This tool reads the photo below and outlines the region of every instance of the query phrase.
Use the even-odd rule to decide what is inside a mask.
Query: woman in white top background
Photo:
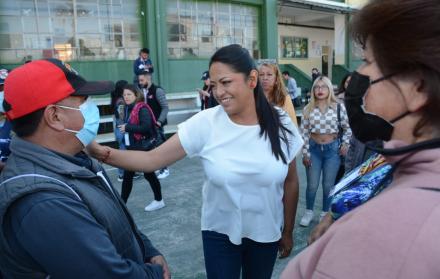
[[[266,99],[259,81],[255,64],[248,51],[237,44],[220,48],[210,60],[209,69],[213,94],[220,105],[200,112],[179,126],[178,132],[162,145],[150,152],[123,151],[95,145],[91,149],[92,154],[109,164],[131,170],[152,171],[177,161],[185,156],[197,156],[201,159],[207,178],[203,186],[203,201],[201,223],[207,278],[240,278],[240,272],[243,278],[270,278],[278,251],[281,257],[288,257],[293,246],[293,229],[298,199],[298,180],[295,161],[295,157],[303,145],[303,141],[296,127],[285,112],[274,107]]]
[[[301,131],[305,144],[303,148],[303,163],[306,168],[307,178],[306,201],[306,210],[300,222],[301,226],[308,226],[314,217],[314,203],[320,180],[322,172],[323,203],[322,207],[321,218],[325,216],[329,209],[330,201],[328,197],[330,190],[334,185],[336,176],[340,165],[340,155],[345,156],[347,152],[351,135],[346,110],[343,104],[338,104],[334,94],[332,83],[326,76],[319,76],[315,81],[312,87],[311,102],[303,109],[303,116],[301,122]],[[340,128],[343,134],[338,136]]]

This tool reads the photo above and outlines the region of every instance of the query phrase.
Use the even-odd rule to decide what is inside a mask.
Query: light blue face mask
[[[92,142],[96,138],[99,126],[99,122],[100,118],[99,110],[96,104],[88,97],[87,100],[77,108],[70,107],[61,105],[55,105],[62,108],[63,108],[81,111],[82,115],[84,119],[84,124],[82,129],[78,131],[73,130],[69,129],[64,130],[71,132],[76,133],[76,136],[85,147]]]

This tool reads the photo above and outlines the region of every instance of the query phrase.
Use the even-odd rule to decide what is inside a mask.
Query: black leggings
[[[125,203],[126,203],[132,190],[133,182],[133,178],[135,173],[131,171],[124,171],[122,186],[121,192],[121,196]],[[154,172],[150,172],[152,173],[144,173],[144,177],[149,183],[154,194],[154,198],[157,202],[158,201],[162,200],[161,187],[160,181],[159,181]]]

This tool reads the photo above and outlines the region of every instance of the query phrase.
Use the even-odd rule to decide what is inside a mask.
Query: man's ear
[[[258,71],[254,69],[254,70],[251,71],[249,75],[248,82],[249,80],[249,85],[252,89],[256,88],[258,81]]]
[[[46,125],[51,128],[58,131],[63,131],[65,127],[64,126],[63,121],[62,121],[64,117],[67,117],[60,111],[62,110],[53,105],[50,105],[45,108],[43,116],[43,121],[45,121]]]

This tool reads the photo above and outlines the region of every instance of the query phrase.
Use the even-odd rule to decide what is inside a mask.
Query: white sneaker
[[[118,175],[118,179],[117,177],[118,182],[122,182],[123,180],[123,176]]]
[[[162,208],[165,207],[165,203],[164,203],[163,199],[160,201],[158,201],[154,200],[143,209],[146,211],[154,211]]]
[[[300,225],[305,227],[309,226],[310,223],[313,219],[314,215],[313,210],[306,210],[302,218],[301,217]]]
[[[157,176],[158,179],[163,179],[169,176],[169,169],[166,167],[160,170],[158,175]]]
[[[326,216],[328,212],[324,212],[324,211],[320,213],[319,223],[320,222],[321,222],[324,217]]]

